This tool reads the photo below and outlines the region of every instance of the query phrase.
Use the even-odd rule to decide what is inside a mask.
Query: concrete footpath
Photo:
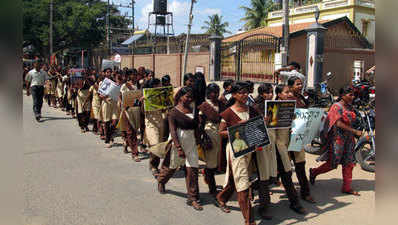
[[[162,225],[170,224],[177,225],[241,225],[244,221],[235,197],[229,204],[233,211],[226,215],[213,205],[207,192],[207,187],[200,176],[200,189],[204,210],[199,212],[185,205],[185,179],[180,172],[166,186],[168,194],[162,195],[157,192],[157,184],[148,169],[148,159],[138,163],[131,160],[131,155],[124,154],[121,139],[116,137],[117,148],[105,149],[103,141],[91,133],[81,133],[76,120],[59,110],[50,108],[44,102],[43,111],[43,122],[39,123],[34,120],[31,97],[23,96],[24,159],[24,195],[23,224],[28,225]],[[303,202],[303,206],[310,212],[305,216],[298,215],[289,209],[289,204],[282,187],[272,187],[270,213],[275,217],[270,221],[262,221],[256,212],[255,216],[257,224],[271,224],[372,225],[377,224],[375,220],[375,174],[362,171],[359,165],[354,168],[352,187],[360,192],[360,197],[351,196],[340,193],[342,178],[341,167],[317,178],[316,185],[311,187],[312,196],[319,202],[315,205]],[[319,165],[315,160],[316,156],[307,154],[307,169]],[[224,175],[217,175],[217,184],[223,185]],[[298,184],[294,173],[294,183]]]

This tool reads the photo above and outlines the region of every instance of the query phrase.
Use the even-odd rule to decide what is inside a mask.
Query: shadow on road
[[[76,118],[66,117],[53,117],[45,116],[47,117],[42,117],[40,121],[41,122],[43,122],[53,120],[71,120]]]

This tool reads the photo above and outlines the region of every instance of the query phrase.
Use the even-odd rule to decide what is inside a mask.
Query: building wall
[[[175,86],[179,85],[180,81],[180,77],[176,75],[180,74],[180,64],[179,62],[180,54],[172,54],[170,55],[156,55],[155,58],[155,75],[156,77],[160,77],[167,74],[170,75],[171,79],[171,83]]]
[[[123,55],[122,57],[121,68],[125,67],[132,68],[132,59],[134,62],[134,68],[138,68],[142,66],[148,69],[155,71],[155,76],[160,78],[162,76],[166,74],[170,75],[172,84],[175,86],[179,86],[181,82],[181,72],[183,69],[183,54],[156,54],[154,55],[151,54],[147,55],[134,55],[134,57],[131,55]],[[203,53],[189,53],[188,58],[187,73],[195,73],[197,67],[203,67],[206,80],[209,80],[209,52]]]
[[[363,50],[341,49],[325,49],[323,69],[323,73],[331,72],[335,77],[329,81],[329,86],[337,91],[340,87],[351,84],[353,78],[354,70],[354,60],[364,60],[364,69],[366,70],[370,68],[375,65],[375,52],[372,50]]]
[[[324,77],[327,72],[331,72],[335,76],[328,84],[332,89],[337,90],[342,87],[351,83],[353,72],[354,60],[363,60],[365,65],[365,70],[375,65],[375,50],[361,49],[361,46],[359,42],[349,38],[349,30],[344,28],[345,24],[338,24],[329,28],[325,35],[325,40],[330,40],[325,42],[325,46],[323,68],[323,73]],[[294,61],[298,62],[302,68],[302,73],[306,75],[306,69],[307,35],[301,35],[290,39],[289,50],[289,62]]]
[[[151,54],[147,55],[135,55],[134,58],[134,68],[138,68],[142,66],[146,68],[147,69],[153,70],[153,55]],[[132,58],[132,56],[130,55],[125,55],[127,56],[122,56],[122,58],[127,57]],[[123,69],[123,64],[122,67]]]

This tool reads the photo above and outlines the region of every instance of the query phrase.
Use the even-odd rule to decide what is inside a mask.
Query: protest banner
[[[143,94],[141,90],[132,90],[130,91],[124,92],[122,96],[122,105],[124,108],[127,107],[134,107],[139,99],[143,96]]]
[[[111,60],[104,59],[102,60],[101,69],[102,71],[109,68],[113,70],[115,69],[115,67],[119,68],[121,64],[122,63]]]
[[[84,78],[82,72],[83,74],[84,69],[80,68],[71,68],[69,71],[70,75],[70,79],[71,87],[79,89],[83,87],[84,82]]]
[[[167,87],[153,88],[146,88],[143,90],[144,100],[144,110],[147,111],[154,111],[163,109],[167,109],[173,107],[173,101],[174,103],[173,94],[173,89],[172,85]]]
[[[244,123],[229,127],[228,128],[228,135],[231,146],[235,157],[238,157],[249,153],[255,151],[257,147],[263,147],[270,144],[268,133],[265,124],[263,117],[259,116],[254,118],[253,118]]]
[[[98,93],[104,96],[108,96],[114,100],[117,101],[120,93],[120,86],[119,86],[114,82],[111,80],[107,78],[106,78],[102,81],[101,85],[98,90]]]
[[[267,116],[271,118],[271,122],[268,124],[267,128],[271,129],[286,128],[290,128],[294,117],[295,109],[296,105],[296,101],[294,100],[283,101],[279,100],[272,100],[268,101],[265,101],[265,116]]]
[[[296,118],[293,120],[291,132],[290,143],[288,149],[290,151],[295,151],[300,152],[303,148],[303,147],[311,143],[311,142],[319,131],[320,127],[322,123],[322,118],[324,114],[324,110],[319,108],[311,108],[307,109],[296,109],[295,112]]]

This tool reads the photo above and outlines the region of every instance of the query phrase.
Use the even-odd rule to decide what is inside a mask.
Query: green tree
[[[204,22],[206,26],[202,26],[201,29],[203,29],[207,30],[206,33],[211,34],[215,34],[221,36],[222,36],[226,33],[232,33],[226,29],[229,25],[229,23],[227,22],[222,22],[222,20],[223,16],[219,16],[218,14],[214,14],[214,15],[208,17],[209,20]]]
[[[271,0],[251,0],[250,5],[252,6],[248,7],[244,6],[239,7],[245,11],[245,16],[240,20],[245,21],[244,27],[246,31],[247,30],[248,30],[264,26],[266,26],[266,19],[268,15],[268,11],[269,12],[279,8],[279,4],[275,3]]]
[[[53,46],[54,52],[58,52],[68,48],[75,47],[86,49],[90,49],[104,45],[106,34],[105,22],[106,14],[106,3],[100,0],[53,0],[54,4],[53,17]],[[49,49],[49,12],[50,0],[23,0],[23,46],[33,45],[39,55],[48,59]],[[112,27],[127,28],[129,20],[117,15],[118,9],[111,6],[110,13],[110,23]],[[116,33],[122,31],[113,31]]]

